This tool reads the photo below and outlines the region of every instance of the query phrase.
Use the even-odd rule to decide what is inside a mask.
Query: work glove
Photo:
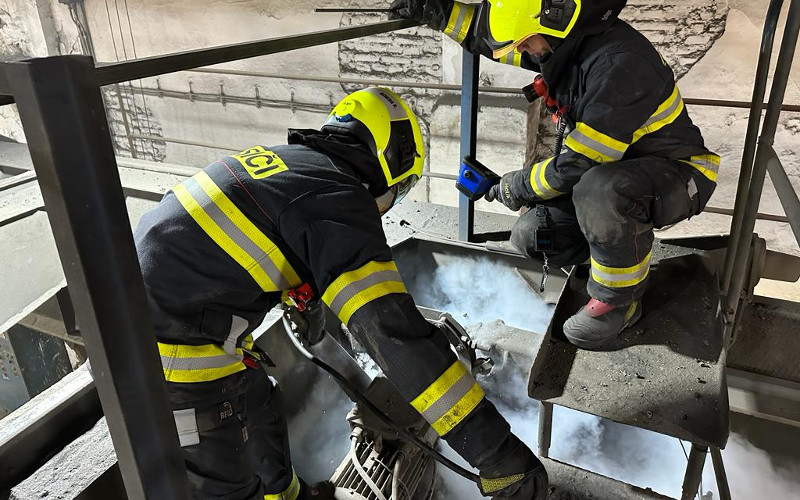
[[[308,303],[304,311],[300,311],[295,308],[290,308],[290,316],[291,320],[295,325],[295,330],[304,343],[310,346],[317,344],[324,337],[325,331],[325,313],[323,305],[318,301]]]
[[[453,0],[394,0],[390,7],[389,19],[410,19],[425,24],[432,29],[442,31],[445,27],[451,10],[453,6]]]
[[[486,200],[491,202],[496,200],[501,202],[508,208],[513,211],[519,211],[528,202],[512,194],[511,186],[515,172],[511,172],[503,175],[499,183],[491,187],[489,191],[484,197]]]

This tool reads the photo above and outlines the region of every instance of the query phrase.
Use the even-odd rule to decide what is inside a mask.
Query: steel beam
[[[188,484],[175,426],[167,401],[165,386],[145,294],[102,100],[92,60],[89,56],[59,56],[0,66],[11,83],[65,274],[92,365],[94,377],[109,426],[129,498],[188,499]]]
[[[96,71],[97,85],[106,85],[155,76],[185,70],[310,47],[384,33],[417,26],[422,24],[411,20],[395,20],[370,24],[247,42],[186,51],[113,63],[102,63],[97,66]],[[0,105],[13,103],[12,83],[0,73],[0,94],[7,95],[0,98]]]
[[[712,462],[715,474],[720,500],[731,500],[731,494],[729,486],[722,456],[720,448],[712,447],[711,450]]]
[[[729,245],[721,283],[721,289],[724,295],[730,290],[730,282],[733,276],[734,262],[736,255],[739,251],[749,251],[749,242],[746,249],[740,248],[739,244],[750,185],[753,163],[755,155],[764,99],[766,92],[773,46],[782,7],[784,0],[771,0],[767,12],[762,37],[750,109],[749,118],[734,207],[733,217],[731,224]]]
[[[797,241],[800,247],[800,200],[780,160],[772,147],[766,151],[767,156],[766,165],[770,178],[786,214],[788,221]]]
[[[539,457],[549,458],[549,450],[551,445],[552,433],[553,413],[554,411],[553,404],[544,401],[540,401],[540,410],[538,420],[538,451]]]
[[[686,472],[682,488],[682,493],[681,500],[694,500],[697,495],[702,479],[702,473],[709,447],[692,444],[691,450],[689,454]]]
[[[725,338],[726,343],[732,341],[736,328],[735,318],[744,284],[749,272],[747,264],[750,256],[750,246],[763,189],[767,169],[781,111],[781,105],[784,99],[800,30],[800,0],[792,0],[787,17],[785,29],[776,66],[768,105],[756,151],[749,185],[745,186],[746,202],[742,208],[737,192],[736,216],[741,218],[741,227],[732,226],[732,246],[726,259],[724,279],[730,274],[729,286],[725,287],[723,310],[727,319]],[[746,164],[743,163],[742,174],[746,173]]]
[[[461,92],[460,153],[459,163],[467,155],[475,157],[477,132],[478,96],[478,81],[480,64],[479,55],[462,50],[462,88]],[[474,203],[463,194],[459,192],[459,240],[469,242],[474,239]]]

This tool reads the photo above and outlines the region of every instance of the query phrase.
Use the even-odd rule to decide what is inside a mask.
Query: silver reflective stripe
[[[514,52],[512,49],[512,51],[508,53],[505,57],[505,64],[513,65],[514,63]]]
[[[577,129],[575,129],[568,135],[574,140],[592,150],[602,154],[615,160],[621,160],[625,153],[624,151],[618,151],[595,140],[585,135]]]
[[[432,424],[436,422],[450,411],[469,392],[476,382],[472,376],[466,371],[453,386],[450,387],[447,391],[425,410],[422,413],[425,420]]]
[[[231,327],[230,332],[223,345],[225,352],[231,355],[236,355],[236,353],[238,339],[247,329],[249,325],[248,321],[240,316],[232,315]]]
[[[662,120],[668,117],[672,113],[680,106],[682,102],[682,98],[680,92],[677,90],[675,98],[673,102],[668,108],[647,120],[641,128],[645,128],[650,126],[657,122]]]
[[[635,285],[642,281],[648,275],[650,267],[650,262],[652,254],[648,254],[645,260],[641,263],[633,267],[638,268],[633,271],[624,274],[608,273],[596,267],[594,260],[592,263],[592,276],[598,281],[607,286],[618,287],[622,288]]]
[[[174,410],[173,414],[181,447],[198,445],[200,441],[196,417],[196,413],[194,408],[188,408],[190,409]]]
[[[544,184],[542,178],[544,177],[544,173],[549,164],[553,161],[553,157],[543,162],[534,165],[531,177],[535,185],[536,194],[543,199],[548,199],[563,194],[549,186],[549,184]]]
[[[689,162],[700,166],[717,174],[719,170],[719,165],[707,160],[695,157],[692,157]]]
[[[226,368],[231,365],[242,361],[242,355],[234,356],[227,354],[199,357],[177,357],[161,356],[162,365],[164,369],[181,371],[190,370],[200,370]]]
[[[464,19],[467,15],[467,11],[470,9],[465,5],[461,5],[461,10],[459,11],[455,26],[453,26],[453,34],[456,35],[458,42],[459,43],[463,42],[465,37],[460,33],[464,26]]]
[[[212,200],[194,178],[188,178],[183,184],[190,194],[206,213],[220,228],[230,238],[258,264],[275,284],[278,290],[286,290],[292,288],[286,279],[267,254],[246,235]]]
[[[384,270],[372,273],[357,281],[348,284],[339,291],[330,305],[331,310],[338,315],[344,305],[358,293],[370,287],[383,282],[392,282],[397,281],[402,282],[402,278],[398,271],[392,270]]]

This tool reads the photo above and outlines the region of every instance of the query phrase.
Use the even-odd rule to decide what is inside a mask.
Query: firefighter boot
[[[522,443],[512,435],[516,444],[514,451],[495,466],[481,468],[480,489],[485,496],[491,496],[493,500],[547,500],[549,482],[546,470],[541,461]]]
[[[636,301],[630,304],[615,307],[593,298],[578,312],[567,320],[563,326],[563,331],[568,340],[573,344],[581,348],[590,350],[601,348],[615,339],[623,329],[634,324],[641,318],[642,310],[640,301]]]

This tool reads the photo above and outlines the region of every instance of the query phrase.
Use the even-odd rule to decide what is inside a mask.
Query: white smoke
[[[550,452],[552,458],[673,497],[679,497],[687,460],[681,441],[642,429],[627,426],[557,406],[554,411],[552,441]],[[429,294],[418,297],[420,304],[449,312],[466,327],[479,322],[485,323],[500,319],[509,325],[535,332],[544,332],[553,310],[533,293],[512,268],[486,259],[469,259],[445,263],[437,269]],[[800,464],[777,470],[766,452],[755,447],[738,434],[732,434],[723,456],[733,499],[800,499]],[[537,450],[538,403],[527,396],[527,374],[510,360],[503,365],[498,365],[488,377],[478,378],[488,396],[510,423],[513,432],[533,449]],[[435,498],[439,500],[478,500],[483,498],[472,484],[442,466],[438,466],[441,482]],[[704,470],[703,491],[712,493],[711,498],[718,498],[710,457]],[[465,464],[443,441],[442,447],[448,457]],[[687,454],[690,445],[685,444]]]
[[[545,332],[553,308],[539,299],[512,267],[485,258],[477,259],[470,258],[444,262],[436,269],[432,283],[426,282],[424,287],[414,297],[418,304],[449,313],[464,326],[479,323],[488,323],[501,318],[507,325],[535,332]]]
[[[349,450],[350,440],[350,427],[346,419],[347,414],[354,406],[335,381],[328,375],[318,370],[316,381],[310,394],[302,395],[304,402],[303,409],[289,419],[288,430],[293,464],[298,475],[305,481],[311,484],[329,479]],[[300,396],[283,394],[283,398]]]
[[[554,412],[552,441],[550,452],[552,458],[673,497],[679,497],[687,459],[678,439],[623,425],[557,406]],[[437,271],[429,292],[415,295],[418,304],[447,311],[465,326],[501,319],[510,325],[532,331],[544,331],[552,312],[527,286],[512,268],[484,259],[443,263]],[[294,465],[299,475],[310,483],[329,478],[348,451],[350,429],[344,417],[353,405],[332,379],[323,375],[314,386],[303,410],[291,419],[289,429]],[[732,434],[723,455],[733,498],[739,500],[762,498],[772,500],[800,499],[800,464],[775,466],[767,453],[755,447],[740,435]],[[533,449],[537,450],[538,403],[527,396],[527,373],[510,359],[503,365],[498,365],[488,377],[478,377],[487,394],[510,423],[513,431]],[[483,500],[475,485],[437,464],[439,475],[434,500]],[[703,491],[718,499],[710,458],[704,470]],[[468,465],[441,440],[443,454],[464,466]],[[359,363],[374,374],[378,370],[365,354],[358,354]]]

